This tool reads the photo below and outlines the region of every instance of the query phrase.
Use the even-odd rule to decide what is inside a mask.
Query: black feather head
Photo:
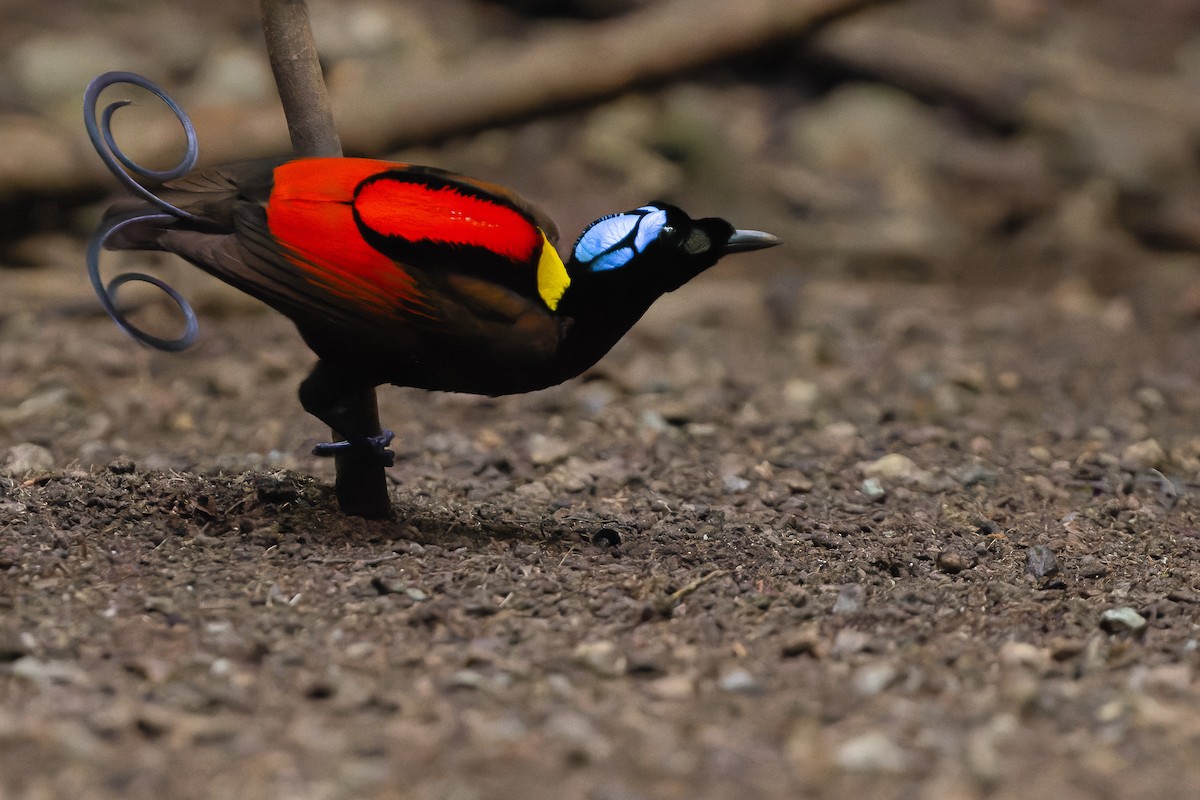
[[[632,210],[602,217],[587,227],[573,246],[568,267],[573,284],[577,281],[593,287],[622,285],[625,291],[643,290],[651,299],[679,287],[714,264],[726,254],[770,247],[780,243],[776,236],[756,231],[737,230],[725,220],[718,218],[693,219],[680,209],[667,203],[656,202]]]

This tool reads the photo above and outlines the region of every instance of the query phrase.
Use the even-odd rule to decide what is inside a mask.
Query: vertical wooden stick
[[[294,152],[299,155],[339,157],[343,154],[334,122],[304,0],[261,0],[261,14],[268,55],[287,121]]]
[[[298,155],[337,157],[342,155],[341,145],[335,126],[304,0],[261,0],[261,13],[268,54],[287,122],[294,152]],[[385,469],[372,454],[351,449],[335,457],[335,489],[341,510],[347,514],[372,518],[382,518],[391,515]],[[376,393],[371,388],[356,399],[353,410],[376,435],[381,432]],[[343,438],[336,430],[333,436]]]

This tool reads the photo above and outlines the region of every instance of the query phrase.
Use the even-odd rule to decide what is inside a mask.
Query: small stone
[[[832,614],[845,614],[854,613],[861,610],[865,596],[865,590],[860,584],[848,584],[840,587],[832,608]]]
[[[17,660],[29,654],[29,647],[24,639],[17,630],[9,628],[0,628],[0,664],[6,664]]]
[[[1137,402],[1142,406],[1144,410],[1151,412],[1162,410],[1166,405],[1166,400],[1164,396],[1158,389],[1151,387],[1142,387],[1137,390],[1134,396]]]
[[[19,476],[48,471],[54,466],[54,457],[50,450],[42,446],[31,443],[21,443],[13,446],[9,449],[4,462],[3,472],[8,475]]]
[[[994,446],[991,440],[986,437],[981,435],[973,436],[967,447],[971,453],[977,455],[983,455],[992,452]]]
[[[10,544],[0,548],[0,570],[5,570],[10,569],[20,563],[22,552],[21,548],[15,544]],[[25,513],[25,505],[17,503],[0,503],[0,513],[6,512],[10,510],[15,511],[14,517]],[[0,662],[6,660],[0,654]]]
[[[1024,478],[1029,484],[1034,493],[1038,498],[1048,500],[1056,500],[1066,498],[1067,494],[1064,490],[1057,486],[1051,478],[1045,475],[1040,474]]]
[[[1139,632],[1147,626],[1147,620],[1132,607],[1119,607],[1105,610],[1101,615],[1100,622],[1100,627],[1107,632],[1111,633],[1130,632]]]
[[[87,675],[76,662],[61,660],[44,660],[28,655],[24,655],[13,662],[7,669],[10,675],[28,680],[33,683],[45,685],[57,684],[70,685],[84,685],[87,681]]]
[[[921,479],[925,474],[909,457],[895,452],[884,456],[872,462],[863,462],[858,465],[865,478],[875,478],[885,481],[913,481]]]
[[[1002,371],[996,375],[996,384],[999,389],[1004,392],[1009,393],[1015,392],[1021,387],[1022,379],[1020,374],[1011,370]]]
[[[844,628],[838,632],[834,638],[831,651],[835,657],[846,657],[864,651],[871,645],[871,637],[868,633],[850,628]]]
[[[812,492],[815,486],[814,482],[806,476],[799,474],[785,476],[784,481],[789,491],[795,494],[806,494]]]
[[[1107,576],[1107,567],[1094,556],[1090,555],[1084,555],[1079,562],[1079,577],[1092,579]]]
[[[1028,642],[1009,641],[1001,645],[998,652],[998,657],[1001,663],[1011,666],[1020,666],[1040,671],[1044,670],[1048,662],[1048,651]]]
[[[529,483],[521,484],[514,489],[515,494],[526,500],[535,503],[545,503],[552,499],[552,494],[546,484],[541,481],[534,481]]]
[[[864,697],[871,697],[880,693],[894,682],[898,674],[897,666],[886,663],[873,663],[862,667],[853,674],[853,684],[856,691]]]
[[[565,459],[570,454],[570,443],[558,437],[544,435],[539,433],[530,436],[528,445],[531,461],[536,465],[549,465]]]
[[[882,732],[870,732],[846,741],[836,750],[835,759],[839,767],[854,772],[887,772],[894,773],[903,772],[908,766],[911,760],[909,753],[900,747]]]
[[[261,102],[274,88],[271,73],[257,51],[250,45],[222,43],[216,45],[202,62],[193,78],[192,91],[204,96],[224,98],[228,101],[247,103]]]
[[[1064,637],[1056,637],[1049,642],[1049,652],[1052,659],[1059,662],[1066,661],[1082,653],[1086,646],[1086,641]]]
[[[1138,471],[1161,468],[1166,460],[1166,453],[1162,446],[1154,439],[1146,439],[1129,445],[1122,453],[1120,461],[1123,468],[1133,471]]]
[[[595,478],[593,472],[593,466],[577,458],[571,457],[564,463],[558,466],[553,472],[550,478],[554,483],[565,491],[573,493],[584,491],[595,483]]]
[[[1041,445],[1035,445],[1028,448],[1028,453],[1036,462],[1043,464],[1050,464],[1053,460],[1053,455],[1049,449]]]
[[[848,440],[857,437],[859,432],[857,426],[848,421],[835,421],[824,426],[821,431],[821,434],[831,440]]]
[[[601,733],[587,716],[577,712],[565,711],[556,713],[547,720],[544,726],[544,732],[549,740],[560,742],[568,747],[578,761],[603,761],[611,755],[613,748],[612,741]]]
[[[789,420],[798,422],[811,420],[814,415],[815,408],[819,398],[819,390],[815,382],[803,379],[795,378],[786,382],[783,388],[782,397],[785,412]]]
[[[954,551],[945,551],[937,554],[936,559],[936,564],[939,569],[949,574],[956,574],[975,565],[973,557]]]
[[[626,656],[619,651],[615,643],[611,641],[582,642],[575,649],[573,655],[576,662],[598,675],[606,677],[616,677],[622,675],[626,672],[627,662]]]
[[[655,433],[663,433],[670,430],[672,427],[662,414],[653,409],[647,409],[640,414],[639,424],[644,428]]]
[[[867,497],[873,500],[881,499],[885,497],[887,492],[877,477],[871,477],[863,481],[861,488],[861,492]]]
[[[136,464],[131,460],[124,458],[119,458],[110,462],[107,466],[108,471],[114,474],[130,474],[136,471]]]
[[[973,460],[951,471],[950,477],[962,486],[969,487],[993,482],[997,477],[996,471],[987,467],[981,462]]]
[[[681,674],[667,675],[654,680],[647,684],[647,689],[651,695],[660,699],[681,701],[691,699],[695,693],[695,681],[689,676]]]
[[[759,682],[745,669],[735,669],[720,678],[718,685],[721,690],[731,693],[755,693],[761,689]]]
[[[821,658],[828,653],[829,646],[816,626],[810,626],[793,632],[784,638],[781,648],[781,655],[785,658],[791,658],[806,655],[815,658]]]
[[[1026,561],[1024,573],[1039,579],[1057,574],[1060,568],[1057,558],[1054,553],[1048,546],[1038,544],[1031,547],[1026,551]]]
[[[346,647],[344,652],[346,657],[351,660],[362,660],[376,653],[378,649],[378,644],[368,641],[359,641],[352,643]]]
[[[738,493],[746,491],[751,485],[750,481],[736,474],[729,473],[723,476],[723,483],[725,490],[731,493]]]
[[[454,673],[449,680],[449,686],[457,688],[481,689],[485,687],[487,682],[486,677],[476,670],[465,668]]]

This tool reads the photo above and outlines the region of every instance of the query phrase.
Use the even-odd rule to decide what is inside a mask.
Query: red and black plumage
[[[165,185],[151,200],[114,205],[103,244],[108,248],[160,250],[176,254],[288,316],[320,360],[300,388],[303,406],[355,445],[371,438],[347,409],[348,400],[381,383],[492,395],[529,391],[560,383],[590,367],[618,341],[660,295],[678,287],[728,253],[771,246],[777,239],[755,231],[738,231],[720,218],[694,220],[672,205],[656,204],[599,219],[582,234],[565,264],[554,249],[556,230],[544,214],[506,188],[432,168],[357,158],[310,158],[247,162],[195,173]]]
[[[553,230],[531,207],[505,189],[431,168],[364,159],[336,158],[241,163],[213,169],[167,185],[160,196],[195,217],[126,225],[106,243],[108,247],[164,250],[181,256],[290,317],[317,356],[345,367],[346,378],[368,386],[392,381],[422,388],[494,394],[528,390],[555,382],[543,376],[560,337],[559,324],[537,292],[537,268]],[[120,203],[113,211],[126,215],[131,207]]]

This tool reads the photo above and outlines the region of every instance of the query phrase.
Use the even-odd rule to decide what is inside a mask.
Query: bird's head
[[[759,231],[737,229],[721,218],[692,219],[676,206],[655,202],[630,211],[607,215],[590,224],[574,244],[567,267],[573,289],[587,287],[587,294],[621,295],[632,301],[635,297],[649,303],[664,293],[675,290],[728,254],[767,248],[780,244],[778,237]]]

